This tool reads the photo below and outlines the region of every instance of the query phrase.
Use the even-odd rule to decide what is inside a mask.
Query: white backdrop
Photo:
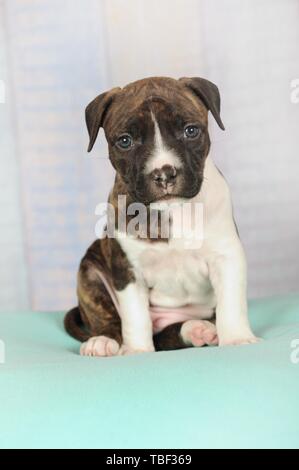
[[[7,102],[0,105],[0,160],[1,164],[0,203],[3,224],[7,227],[0,230],[0,248],[5,257],[0,272],[0,309],[27,307],[43,310],[66,309],[75,302],[75,280],[78,263],[88,245],[93,239],[96,220],[94,210],[98,202],[105,200],[113,178],[103,138],[98,142],[91,156],[86,156],[87,134],[84,125],[84,108],[93,97],[105,90],[149,75],[188,76],[203,76],[215,82],[221,90],[223,117],[227,132],[220,131],[211,119],[212,154],[232,187],[236,218],[246,250],[249,264],[249,297],[278,294],[299,290],[299,258],[298,251],[299,229],[299,187],[297,180],[299,173],[299,104],[290,103],[291,81],[299,76],[299,0],[67,0],[0,0],[0,78],[7,83]]]

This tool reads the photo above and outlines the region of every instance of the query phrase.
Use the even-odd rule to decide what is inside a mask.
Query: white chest
[[[176,307],[193,303],[205,305],[214,306],[214,297],[208,275],[208,270],[204,255],[200,250],[186,249],[181,249],[177,247],[175,243],[159,242],[153,242],[151,243],[129,238],[120,240],[120,242],[134,270],[136,277],[142,279],[146,284],[149,289],[150,301],[153,305],[157,305],[165,307]]]

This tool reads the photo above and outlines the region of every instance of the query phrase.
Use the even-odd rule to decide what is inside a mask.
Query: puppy
[[[248,322],[246,291],[246,260],[233,218],[231,199],[228,185],[209,156],[210,142],[208,130],[208,110],[212,114],[220,128],[225,130],[220,115],[220,96],[217,86],[203,78],[182,78],[178,80],[162,77],[153,77],[132,83],[123,88],[115,88],[96,97],[86,108],[86,121],[90,139],[88,151],[92,150],[100,128],[104,129],[109,148],[109,156],[116,173],[115,181],[109,197],[109,207],[115,210],[113,216],[108,210],[108,224],[113,219],[112,234],[97,240],[90,246],[81,262],[78,275],[78,306],[67,313],[64,327],[74,337],[83,342],[80,351],[82,355],[107,356],[209,345],[237,345],[257,342]],[[169,217],[170,231],[163,235],[163,224],[158,222],[158,235],[153,238],[147,226],[144,236],[127,230],[135,212],[129,209],[137,203],[146,208],[146,220],[140,224],[145,225],[155,211],[159,214],[167,211],[174,201],[179,208],[188,202],[193,208],[197,204],[203,207],[203,233],[200,244],[196,238],[173,237],[174,217]],[[119,215],[125,217],[125,228],[119,226]],[[125,205],[120,205],[120,195],[125,197]]]

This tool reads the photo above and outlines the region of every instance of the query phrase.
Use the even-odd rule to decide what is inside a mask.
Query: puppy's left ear
[[[198,97],[199,97],[204,104],[211,112],[217,123],[222,130],[226,130],[220,116],[220,94],[217,86],[213,83],[208,80],[202,78],[196,77],[191,78],[183,77],[178,80],[183,83]]]
[[[103,125],[104,120],[108,110],[114,99],[115,95],[119,92],[120,88],[114,88],[109,91],[101,94],[98,96],[86,107],[85,114],[86,123],[90,139],[88,149],[89,153],[92,149],[96,140],[99,130]]]

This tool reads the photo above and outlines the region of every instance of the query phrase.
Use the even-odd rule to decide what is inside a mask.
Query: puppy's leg
[[[154,336],[154,342],[156,350],[172,350],[185,348],[194,346],[195,347],[200,347],[206,345],[215,345],[218,343],[218,339],[215,324],[213,321],[201,320],[188,320],[188,321],[171,324],[163,330]]]
[[[84,334],[73,334],[74,330],[70,331],[76,338],[86,341],[82,344],[80,351],[81,355],[98,356],[109,356],[118,354],[122,343],[121,326],[121,322],[116,308],[107,290],[102,281],[100,273],[107,271],[107,266],[104,255],[108,248],[105,241],[101,240],[97,240],[89,249],[81,262],[78,277],[78,285],[77,289],[79,304],[79,308],[81,319],[81,330],[84,329]]]
[[[80,290],[80,311],[81,315],[84,320],[85,327],[89,333],[89,337],[86,341],[82,343],[80,350],[80,355],[95,356],[111,356],[119,354],[120,347],[122,343],[121,326],[120,318],[114,305],[110,298],[105,286],[99,281],[98,285],[94,288],[89,290],[87,298],[83,292],[82,287]],[[85,283],[85,288],[87,287]]]
[[[123,344],[121,350],[121,354],[130,354],[154,351],[152,323],[149,310],[149,294],[148,290],[142,281],[136,277],[133,269],[129,262],[127,257],[120,245],[116,239],[111,239],[111,265],[112,281],[114,285],[116,297],[118,301],[121,320],[121,325]]]
[[[122,290],[115,291],[119,302],[122,330],[123,344],[121,350],[121,354],[132,354],[142,352],[149,352],[154,351],[153,338],[152,323],[149,311],[149,304],[148,291],[142,283],[137,281],[128,283]]]
[[[160,332],[154,335],[154,344],[157,351],[181,349],[188,347],[188,346],[184,341],[180,333],[182,328],[183,322],[178,322],[168,326]]]
[[[217,256],[212,256],[209,263],[209,267],[210,279],[215,292],[217,301],[216,312],[216,324],[219,341],[219,345],[233,345],[254,343],[258,341],[251,330],[248,319],[247,308],[247,296],[246,292],[247,288],[246,261],[242,246],[238,238],[229,243],[225,253]]]

